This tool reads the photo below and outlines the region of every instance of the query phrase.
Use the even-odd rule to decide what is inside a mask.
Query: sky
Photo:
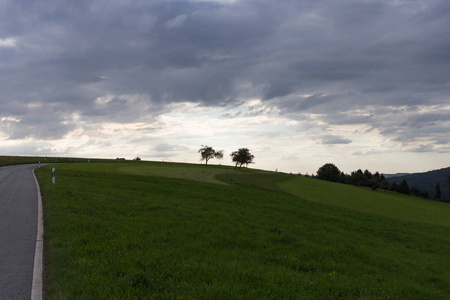
[[[212,1],[76,0],[62,1],[0,0],[0,155],[29,155],[71,157],[134,158],[138,156],[144,160],[201,163],[198,151],[203,144],[224,151],[224,160],[210,160],[212,164],[232,165],[230,154],[240,148],[248,148],[255,157],[252,168],[313,175],[324,163],[333,163],[346,174],[358,169],[388,173],[426,171],[450,166],[450,0],[232,0]]]

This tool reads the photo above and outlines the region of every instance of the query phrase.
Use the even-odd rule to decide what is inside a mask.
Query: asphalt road
[[[15,166],[0,167],[0,299],[30,299],[32,286],[34,259],[36,243],[38,211],[37,190],[32,171],[38,165],[19,165]]]

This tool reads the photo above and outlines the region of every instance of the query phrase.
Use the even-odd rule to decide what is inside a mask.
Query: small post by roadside
[[[41,166],[41,162],[39,160],[39,169]]]
[[[52,168],[52,183],[55,184],[55,168]]]

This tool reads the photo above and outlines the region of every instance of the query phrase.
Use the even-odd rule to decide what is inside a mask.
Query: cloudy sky
[[[450,0],[236,0],[208,1],[132,0],[62,1],[0,0],[0,155],[35,155],[114,158],[118,157],[200,163],[197,151],[203,145],[225,150],[224,164],[231,164],[229,153],[245,146],[255,155],[255,168],[313,174],[324,163],[332,162],[347,173],[360,168],[388,173],[425,171],[450,166]]]

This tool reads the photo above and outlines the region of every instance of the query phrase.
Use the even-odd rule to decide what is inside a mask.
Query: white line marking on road
[[[43,284],[42,280],[43,280],[42,276],[43,270],[43,222],[42,205],[42,201],[39,184],[36,177],[33,168],[33,174],[35,181],[37,189],[38,195],[38,223],[37,230],[36,245],[34,263],[33,278],[31,296],[31,300],[42,300],[43,295]]]

